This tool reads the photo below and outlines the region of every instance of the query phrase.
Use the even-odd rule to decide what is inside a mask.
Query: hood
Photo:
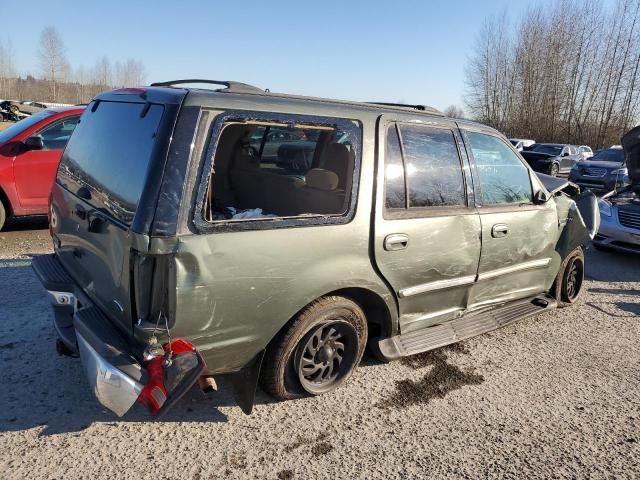
[[[628,175],[635,190],[640,189],[640,125],[627,132],[622,138],[622,145],[624,149],[628,171]]]
[[[579,194],[580,190],[578,186],[564,178],[555,177],[550,175],[540,173],[536,173],[541,182],[550,194],[553,195],[560,191],[564,191],[571,196],[575,196]]]
[[[534,160],[541,159],[553,158],[557,156],[558,155],[544,153],[540,152],[537,152],[525,150],[521,152],[521,154],[525,159],[530,159]]]
[[[577,163],[577,167],[592,168],[604,168],[608,170],[618,169],[624,167],[624,162],[599,161],[586,160],[582,160]]]

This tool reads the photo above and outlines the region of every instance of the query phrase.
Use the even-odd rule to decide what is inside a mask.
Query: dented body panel
[[[152,368],[144,350],[154,341],[167,345],[171,338],[185,339],[202,362],[189,371],[210,374],[232,374],[244,411],[250,411],[257,373],[264,353],[274,339],[304,307],[329,294],[345,295],[361,305],[369,320],[372,342],[447,324],[479,310],[494,308],[550,291],[563,259],[574,249],[587,243],[598,228],[597,204],[587,194],[577,198],[571,183],[539,177],[527,166],[535,202],[504,207],[484,207],[477,200],[477,178],[463,131],[470,129],[507,140],[492,129],[469,122],[450,120],[434,113],[374,105],[301,98],[275,94],[226,93],[151,87],[145,97],[104,95],[88,111],[87,120],[101,101],[119,101],[166,104],[158,139],[138,207],[128,224],[109,218],[109,203],[99,210],[72,185],[60,179],[54,187],[52,207],[56,220],[52,224],[56,255],[69,278],[69,292],[76,292],[109,323],[114,325],[134,364]],[[351,152],[355,163],[347,212],[341,215],[321,215],[214,224],[203,217],[203,204],[225,122],[285,122],[330,123],[355,132]],[[455,208],[425,209],[389,217],[384,210],[385,127],[396,122],[446,129],[452,133],[461,162],[466,204]],[[63,315],[74,315],[67,306],[56,321],[73,330]],[[91,215],[102,218],[97,227],[90,222]],[[83,219],[77,212],[79,205],[87,213]],[[39,275],[46,280],[46,268]]]

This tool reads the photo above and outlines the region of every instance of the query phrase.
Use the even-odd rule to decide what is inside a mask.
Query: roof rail
[[[223,89],[216,89],[220,91],[232,93],[255,93],[260,92],[264,93],[264,90],[261,89],[252,85],[233,81],[223,81],[203,79],[182,79],[178,80],[151,83],[150,86],[155,87],[168,87],[177,85],[190,84],[194,83],[218,85],[227,87]]]
[[[444,115],[440,111],[432,107],[423,105],[413,105],[400,103],[380,102],[364,102],[369,104],[376,105],[391,107],[395,107],[400,108],[417,110],[440,115]]]

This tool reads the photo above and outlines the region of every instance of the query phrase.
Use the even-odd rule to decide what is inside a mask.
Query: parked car
[[[10,121],[15,122],[21,120],[29,115],[21,112],[11,101],[5,100],[0,100],[0,121]]]
[[[582,188],[589,189],[597,193],[604,193],[623,188],[631,183],[628,174],[628,170],[625,164],[625,155],[622,147],[612,147],[612,148],[601,150],[589,160],[580,160],[572,169],[569,176],[569,180],[577,184]]]
[[[46,105],[38,102],[30,101],[21,101],[19,102],[12,102],[18,109],[20,111],[27,114],[32,114],[37,113],[48,108]]]
[[[586,160],[593,157],[594,153],[590,147],[585,145],[583,145],[578,147],[578,150],[581,155],[581,160]]]
[[[548,174],[555,177],[561,174],[568,175],[573,167],[582,157],[577,147],[573,145],[561,144],[537,143],[528,150],[521,152],[522,155],[536,172]]]
[[[622,144],[625,152],[627,169],[630,183],[620,190],[611,192],[599,200],[601,219],[600,228],[592,244],[599,249],[610,249],[630,253],[640,253],[640,125],[623,135]]]
[[[527,149],[535,144],[535,141],[530,139],[526,139],[510,138],[509,140],[513,146],[514,146],[517,151],[521,152],[526,149]]]
[[[32,265],[52,299],[60,353],[80,356],[92,390],[104,406],[123,416],[138,399],[158,413],[166,412],[199,377],[226,375],[242,410],[250,413],[257,383],[278,400],[330,392],[349,378],[368,344],[381,359],[391,360],[447,345],[556,307],[573,303],[580,295],[584,270],[583,247],[598,229],[597,199],[590,191],[582,194],[568,181],[533,173],[505,137],[493,129],[474,122],[451,119],[431,108],[327,100],[272,93],[234,82],[205,82],[226,87],[215,90],[180,88],[191,79],[102,93],[89,104],[63,155],[52,192],[51,227],[55,254],[35,257]],[[304,171],[289,172],[278,158],[263,158],[266,142],[279,142],[278,155],[304,154],[309,141],[315,144],[312,161]],[[272,132],[291,132],[286,140]]]
[[[8,128],[0,132],[0,231],[7,218],[30,215],[44,215],[48,213],[48,199],[61,155],[76,125],[84,107],[73,107],[44,110],[19,121]]]

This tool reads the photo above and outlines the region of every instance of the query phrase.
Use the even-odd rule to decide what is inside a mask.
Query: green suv
[[[137,401],[145,402],[155,414],[168,410],[198,379],[203,387],[225,374],[243,411],[251,412],[257,383],[278,400],[330,392],[349,378],[368,346],[375,356],[387,361],[450,344],[578,299],[584,274],[583,247],[598,230],[599,216],[595,197],[564,180],[535,174],[503,135],[481,124],[447,118],[430,107],[328,100],[273,93],[236,82],[197,81],[209,88],[187,88],[194,79],[112,91],[98,95],[87,107],[63,155],[51,196],[50,222],[55,254],[33,258],[33,267],[52,299],[60,354],[79,356],[98,401],[121,416]]]

